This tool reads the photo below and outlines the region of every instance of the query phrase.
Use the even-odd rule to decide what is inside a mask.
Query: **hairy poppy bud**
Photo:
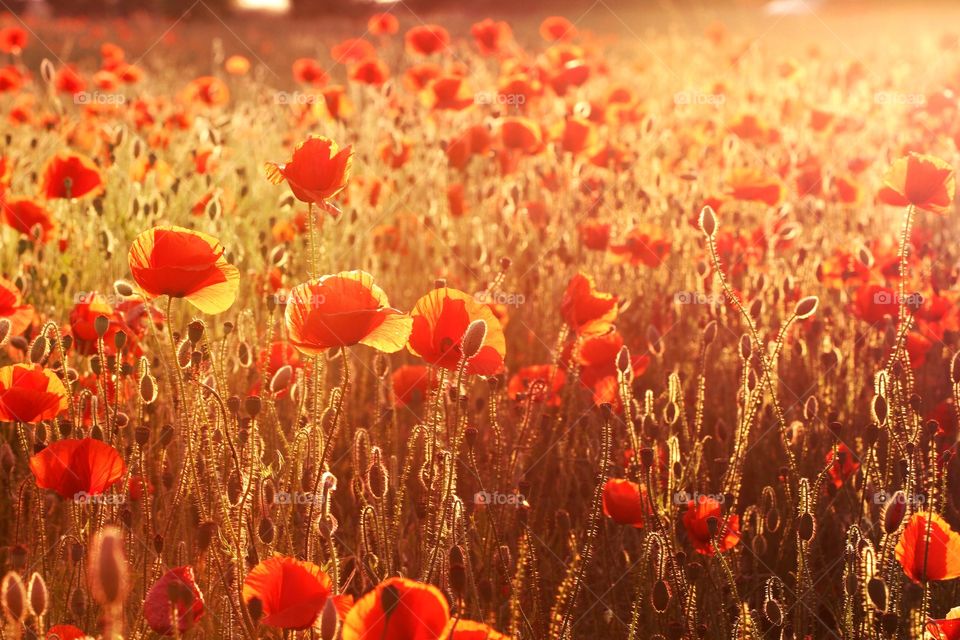
[[[699,225],[701,229],[708,237],[713,238],[716,231],[716,220],[715,213],[711,206],[707,205],[702,210],[699,217]]]
[[[88,567],[88,577],[93,597],[103,606],[114,606],[119,604],[126,595],[128,583],[128,564],[122,549],[123,539],[121,531],[117,527],[108,526],[94,536]]]
[[[794,312],[798,319],[805,319],[813,315],[817,310],[819,302],[818,297],[814,296],[809,296],[800,300],[797,304]]]
[[[271,393],[274,394],[280,393],[288,387],[293,377],[293,369],[291,365],[285,365],[277,369],[277,370],[271,378],[269,388]]]
[[[22,623],[25,619],[27,615],[27,600],[25,587],[19,575],[13,571],[9,571],[5,576],[0,584],[0,601],[5,615],[10,622],[14,624]]]
[[[487,326],[485,320],[481,319],[477,319],[470,323],[463,335],[461,346],[463,358],[467,360],[471,359],[477,355],[483,346],[487,331]]]
[[[5,346],[11,334],[12,322],[7,318],[0,318],[0,348]]]
[[[35,572],[31,576],[28,585],[28,598],[30,609],[34,616],[39,617],[43,616],[47,610],[49,602],[49,595],[47,587],[42,577],[39,573]]]

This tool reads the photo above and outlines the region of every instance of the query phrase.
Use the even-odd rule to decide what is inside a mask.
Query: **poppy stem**
[[[308,215],[307,219],[308,233],[308,275],[311,280],[318,277],[318,262],[317,249],[316,228],[314,216],[314,207],[312,201],[308,205]]]

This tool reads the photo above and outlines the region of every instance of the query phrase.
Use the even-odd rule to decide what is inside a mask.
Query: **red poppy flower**
[[[379,584],[371,591],[361,597],[347,615],[343,623],[342,640],[436,640],[441,638],[449,620],[449,607],[444,596],[435,586],[421,583],[405,578],[391,578]]]
[[[376,57],[376,48],[369,42],[361,38],[349,38],[331,48],[331,57],[337,62],[343,64]]]
[[[351,271],[326,276],[297,286],[291,292],[286,306],[285,321],[291,343],[302,353],[316,355],[332,348],[364,344],[385,353],[393,353],[403,348],[410,334],[412,318],[390,307],[384,291],[374,284],[372,276],[362,271]]]
[[[503,119],[500,126],[500,138],[504,149],[516,150],[531,154],[536,153],[543,148],[542,133],[539,126],[532,120],[520,117],[509,117]]]
[[[455,289],[445,287],[435,289],[418,300],[412,311],[413,325],[407,349],[428,362],[452,371],[457,369],[462,356],[462,340],[469,325],[476,320],[485,320],[486,334],[482,347],[467,363],[466,374],[493,375],[502,371],[506,349],[504,335],[500,322],[489,307],[476,301],[474,297]]]
[[[918,512],[913,515],[903,530],[895,550],[895,555],[909,578],[918,583],[928,580],[937,581],[948,580],[960,577],[960,534],[954,531],[942,517],[933,512]]]
[[[449,35],[446,29],[438,25],[419,25],[408,30],[405,36],[405,42],[406,50],[412,54],[429,55],[437,53],[443,50],[449,45],[450,39]]]
[[[429,374],[427,367],[420,365],[405,365],[395,369],[391,375],[391,384],[393,404],[396,408],[406,406],[412,403],[422,401],[426,396],[428,390]]]
[[[213,314],[221,313],[230,307],[235,301],[239,285],[239,270],[227,262],[224,248],[218,240],[204,233],[174,226],[158,226],[143,232],[134,240],[129,253],[129,264],[133,278],[146,297],[152,298],[164,295],[177,298],[184,298],[204,313]]]
[[[376,35],[391,35],[397,33],[399,29],[399,21],[395,16],[389,13],[378,13],[373,15],[368,19],[367,28],[370,33]]]
[[[354,82],[377,87],[383,85],[390,77],[390,70],[384,62],[376,58],[371,57],[362,61],[351,69],[349,78]]]
[[[444,632],[440,637],[446,640],[510,640],[509,637],[498,632],[489,626],[480,622],[461,619],[451,619],[448,623],[447,627]]]
[[[489,18],[476,23],[471,26],[471,33],[482,55],[494,55],[501,52],[512,36],[512,31],[508,23],[501,21],[496,21]]]
[[[292,73],[294,78],[297,82],[314,86],[321,86],[327,83],[328,79],[328,75],[320,62],[312,58],[298,58],[293,62],[292,69]]]
[[[784,190],[783,185],[777,179],[767,176],[761,170],[746,168],[740,168],[732,171],[727,178],[728,190],[728,195],[738,200],[763,202],[769,206],[775,206],[781,202]]]
[[[86,89],[86,81],[74,67],[67,65],[58,69],[53,79],[54,86],[58,92],[74,95],[81,93]]]
[[[622,244],[611,245],[609,249],[614,262],[627,262],[633,265],[642,264],[653,269],[662,264],[670,250],[671,244],[660,229],[648,226],[632,228],[627,234]]]
[[[100,316],[108,318],[107,330],[103,336],[105,350],[109,353],[115,353],[116,349],[114,338],[118,331],[123,330],[128,336],[133,333],[125,324],[120,316],[112,307],[104,296],[95,292],[90,292],[82,296],[76,303],[70,313],[70,325],[75,347],[80,354],[91,355],[97,352],[98,333],[93,325]]]
[[[431,81],[422,94],[422,102],[429,108],[436,110],[445,110],[460,111],[474,104],[474,95],[467,85],[464,78],[458,75],[443,75]]]
[[[897,317],[899,310],[898,297],[893,289],[877,284],[867,284],[857,288],[853,298],[853,310],[856,316],[874,325],[879,323],[888,317]]]
[[[511,378],[508,384],[508,394],[511,399],[517,400],[521,394],[526,394],[535,382],[547,386],[542,392],[537,392],[533,399],[538,402],[545,402],[550,406],[561,406],[561,394],[567,380],[565,372],[554,365],[545,364],[528,366],[520,369]]]
[[[46,640],[81,640],[89,636],[76,626],[67,624],[60,624],[52,627],[47,630],[46,636]]]
[[[289,163],[284,164],[266,163],[267,178],[274,184],[279,184],[286,180],[297,199],[303,202],[319,204],[341,192],[346,186],[350,175],[353,158],[353,149],[349,146],[342,149],[331,139],[318,136],[313,136],[298,144]]]
[[[945,618],[941,619],[930,620],[926,625],[926,630],[933,640],[960,640],[960,607],[953,607],[947,614]]]
[[[28,328],[34,316],[34,311],[33,307],[22,302],[22,294],[13,282],[0,277],[0,318],[6,318],[11,322],[10,335],[20,335]]]
[[[80,154],[69,152],[64,152],[54,156],[47,162],[43,174],[42,193],[47,199],[64,198],[78,198],[88,194],[95,194],[99,192],[103,185],[102,177],[99,169],[91,160]]]
[[[604,514],[619,524],[628,525],[638,528],[643,528],[645,515],[650,514],[650,506],[647,502],[646,491],[637,484],[628,480],[611,478],[604,485],[602,499]]]
[[[91,496],[101,494],[123,477],[126,472],[126,464],[118,451],[105,442],[91,438],[63,439],[54,442],[29,459],[29,467],[35,478],[38,487],[52,490],[65,499],[73,499],[80,495]]]
[[[243,583],[242,597],[247,607],[254,598],[259,599],[263,614],[260,623],[268,626],[285,629],[305,629],[311,627],[331,595],[331,578],[315,564],[290,557],[274,556],[260,563],[250,571]]]
[[[721,513],[721,505],[716,499],[709,497],[701,497],[696,500],[690,500],[687,504],[687,508],[683,516],[683,523],[688,537],[697,552],[706,555],[713,555],[718,547],[721,552],[726,551],[733,547],[739,542],[741,535],[739,528],[739,515],[731,514],[724,519]],[[714,541],[710,534],[710,526],[708,520],[715,517],[717,524],[717,531],[718,545],[714,546]]]
[[[212,107],[226,104],[229,101],[230,95],[229,89],[223,81],[213,76],[202,76],[191,81],[184,90],[181,96],[184,101],[191,103],[197,103]]]
[[[859,470],[860,466],[859,462],[845,444],[841,443],[837,447],[837,459],[834,460],[833,450],[828,451],[826,455],[826,462],[829,466],[829,473],[834,486],[838,489]]]
[[[62,382],[52,371],[37,364],[15,364],[0,368],[0,422],[11,422],[36,423],[47,420],[51,420],[67,408],[66,390]]]
[[[578,273],[570,280],[561,300],[561,317],[576,334],[599,333],[607,332],[616,319],[618,312],[618,295],[598,291],[592,278],[582,273]]]
[[[601,384],[608,385],[611,380],[613,384],[612,390],[616,392],[617,371],[616,362],[624,343],[623,336],[616,330],[601,334],[589,334],[578,347],[577,360],[580,365],[580,380],[587,387],[593,389],[598,402],[613,401],[609,398],[597,393],[598,389],[602,389]],[[645,353],[631,355],[631,364],[634,375],[641,375],[649,365],[649,355]],[[619,401],[615,394],[615,399]]]
[[[576,28],[567,18],[560,16],[552,16],[543,20],[540,26],[539,31],[540,35],[548,42],[565,41],[571,40],[577,36],[577,32]]]
[[[16,26],[9,26],[0,29],[0,52],[4,53],[17,55],[26,47],[28,40],[27,32],[23,28]]]
[[[884,176],[885,187],[879,192],[879,197],[882,202],[896,206],[906,206],[911,204],[919,208],[938,213],[945,213],[952,207],[955,195],[955,174],[953,168],[947,162],[932,156],[912,153],[895,161]]]
[[[191,629],[204,614],[204,605],[203,596],[196,584],[193,569],[189,566],[182,566],[170,570],[154,583],[145,596],[143,604],[143,616],[154,631],[163,635],[174,635],[173,621],[176,620],[176,630],[181,634]]]

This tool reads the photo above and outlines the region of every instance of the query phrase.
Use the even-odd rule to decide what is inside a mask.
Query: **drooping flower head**
[[[955,195],[956,182],[954,169],[946,162],[933,156],[912,153],[895,161],[884,176],[885,187],[879,194],[880,200],[887,204],[898,206],[910,205],[936,213],[945,213],[952,207]]]

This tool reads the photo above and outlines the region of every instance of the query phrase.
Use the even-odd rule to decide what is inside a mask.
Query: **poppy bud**
[[[710,238],[714,237],[716,230],[716,220],[715,213],[711,206],[707,205],[702,210],[699,217],[699,225],[702,231]]]
[[[81,588],[75,588],[71,595],[69,604],[70,612],[77,618],[82,618],[86,611],[86,596]]]
[[[617,357],[616,364],[618,371],[625,377],[630,375],[632,369],[631,364],[630,352],[626,345],[623,345],[620,350]]]
[[[809,296],[800,300],[797,304],[794,312],[798,319],[803,320],[813,315],[816,311],[818,307],[819,301],[817,296]]]
[[[319,635],[321,640],[333,640],[336,638],[339,624],[338,612],[334,603],[334,598],[327,598],[326,602],[320,616],[319,627]]]
[[[41,334],[34,341],[31,346],[29,354],[30,361],[33,363],[40,363],[44,362],[49,354],[50,348],[50,343],[45,336]]]
[[[464,360],[469,360],[476,356],[483,346],[487,331],[486,321],[482,319],[478,319],[471,322],[464,333],[461,345],[462,352]]]
[[[114,606],[119,604],[125,596],[127,591],[128,564],[122,549],[123,540],[121,531],[115,527],[109,526],[96,534],[92,543],[88,568],[88,577],[93,597],[103,606]]]
[[[667,582],[661,579],[655,583],[651,594],[651,603],[654,609],[659,613],[665,613],[669,605],[671,597],[671,591]]]
[[[293,369],[291,365],[285,365],[277,369],[277,370],[271,378],[269,388],[271,393],[274,394],[280,393],[288,387],[293,377]]]
[[[110,321],[108,317],[104,315],[98,315],[94,321],[94,328],[99,338],[103,338],[109,328]]]
[[[372,461],[367,472],[367,485],[370,492],[373,497],[378,500],[382,499],[386,493],[388,485],[388,473],[386,467],[382,464],[380,449],[375,446],[372,451]]]
[[[260,520],[258,528],[258,536],[262,542],[269,545],[273,542],[275,533],[275,527],[273,522],[269,517],[265,517]]]
[[[28,584],[28,598],[30,609],[33,615],[39,618],[44,615],[47,610],[49,601],[49,595],[47,587],[40,573],[34,572],[31,577]]]
[[[886,399],[881,395],[874,396],[873,407],[873,412],[877,422],[881,425],[885,424],[888,413],[888,409]]]
[[[262,407],[262,402],[260,396],[248,396],[244,402],[244,408],[249,417],[256,418],[260,412]]]
[[[879,611],[885,611],[887,607],[888,597],[888,590],[885,582],[880,577],[874,577],[867,581],[867,594],[874,607]]]
[[[122,297],[128,297],[134,295],[135,291],[132,285],[126,281],[121,279],[114,281],[113,287],[116,294]]]
[[[801,541],[808,542],[813,538],[815,531],[815,521],[812,514],[805,512],[800,517],[797,526],[797,535]]]
[[[10,337],[12,325],[11,321],[7,318],[0,318],[0,348],[6,345],[7,341]]]
[[[17,625],[25,620],[27,615],[27,604],[26,591],[21,578],[15,571],[9,571],[0,584],[0,603],[7,618],[10,622]]]

